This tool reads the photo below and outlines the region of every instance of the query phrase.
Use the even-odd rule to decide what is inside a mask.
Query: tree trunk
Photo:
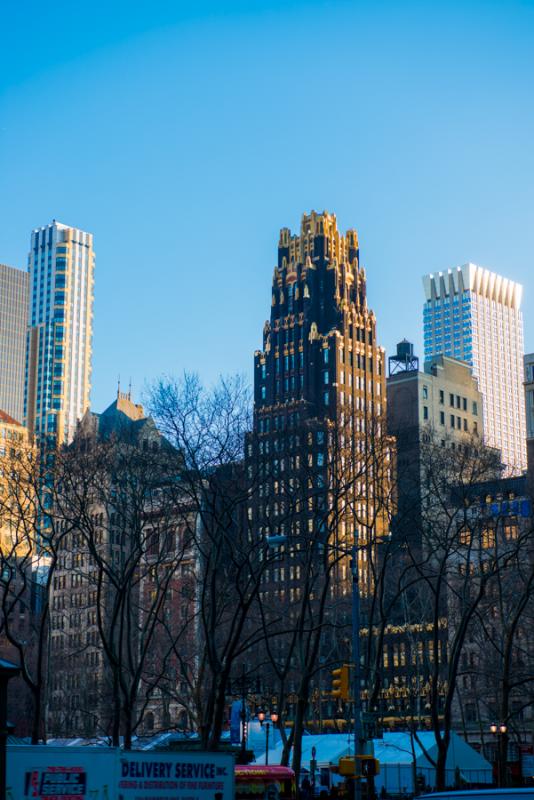
[[[438,746],[438,754],[436,762],[436,791],[445,791],[447,787],[446,784],[446,765],[449,741],[448,740],[449,737],[443,737],[437,742]]]
[[[40,687],[35,687],[33,690],[33,701],[34,707],[31,731],[31,745],[38,745],[40,741],[41,735],[42,710],[41,705],[41,698],[42,692]]]
[[[112,727],[112,744],[115,748],[120,746],[120,729],[121,705],[116,670],[113,677],[113,704]]]
[[[289,759],[294,738],[294,726],[290,732],[289,736],[284,738],[284,742],[283,747],[281,759],[281,766],[289,766]]]
[[[218,676],[213,706],[213,712],[211,720],[208,750],[216,750],[218,749],[223,727],[225,707],[226,707],[226,689],[228,682],[228,672],[225,668]]]
[[[124,716],[123,714],[124,724],[124,750],[128,751],[132,749],[132,708],[128,705],[124,710]]]

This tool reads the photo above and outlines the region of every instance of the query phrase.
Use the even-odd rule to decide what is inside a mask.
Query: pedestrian
[[[312,795],[311,790],[311,785],[308,777],[305,777],[302,782],[301,787],[300,796],[302,800],[311,800]]]

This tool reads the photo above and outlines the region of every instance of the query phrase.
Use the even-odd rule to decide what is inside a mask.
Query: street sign
[[[7,781],[6,800],[86,800],[92,797],[112,797],[115,790],[116,762],[116,750],[108,748],[65,747],[7,746]]]

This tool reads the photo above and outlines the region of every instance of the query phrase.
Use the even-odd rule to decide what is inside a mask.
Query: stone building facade
[[[94,466],[97,478],[84,483],[83,466],[65,497],[58,499],[56,510],[61,539],[52,585],[50,639],[50,681],[48,697],[48,726],[54,736],[112,735],[117,718],[113,704],[126,692],[117,685],[121,672],[124,676],[124,686],[141,687],[133,705],[121,712],[134,717],[137,733],[185,727],[188,719],[187,686],[182,679],[185,661],[195,662],[195,556],[184,529],[185,514],[193,517],[188,529],[194,528],[194,512],[176,508],[176,493],[165,491],[176,472],[175,453],[140,406],[119,389],[116,400],[100,415],[87,411],[68,450],[67,459]],[[103,445],[101,459],[83,458]],[[172,647],[178,637],[181,660],[178,665]],[[87,496],[80,505],[71,495]]]
[[[378,557],[379,544],[389,533],[391,474],[391,442],[385,429],[386,399],[385,351],[378,343],[376,318],[367,301],[365,268],[361,267],[357,231],[340,234],[334,214],[313,212],[303,215],[298,235],[285,228],[281,229],[272,285],[270,318],[263,327],[263,347],[254,356],[254,428],[248,440],[246,461],[249,479],[256,483],[249,513],[249,525],[260,543],[279,555],[266,572],[261,596],[267,618],[280,620],[280,629],[295,630],[304,618],[307,599],[309,621],[327,594],[326,611],[320,618],[325,630],[318,656],[326,669],[350,657],[351,557],[356,562],[359,592],[364,604],[374,591],[373,564]],[[271,657],[284,661],[291,646],[287,636],[279,635],[273,643]],[[294,696],[302,677],[302,667],[290,676],[288,685]],[[325,695],[324,716],[336,715],[335,704]],[[274,678],[265,677],[270,668],[262,666],[263,679],[274,688]],[[295,711],[296,699],[289,703],[289,715]]]

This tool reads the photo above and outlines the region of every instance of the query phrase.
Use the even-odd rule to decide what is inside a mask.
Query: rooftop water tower
[[[396,355],[390,356],[388,360],[389,370],[389,376],[404,372],[419,371],[419,358],[414,355],[414,345],[404,338],[397,346]]]

